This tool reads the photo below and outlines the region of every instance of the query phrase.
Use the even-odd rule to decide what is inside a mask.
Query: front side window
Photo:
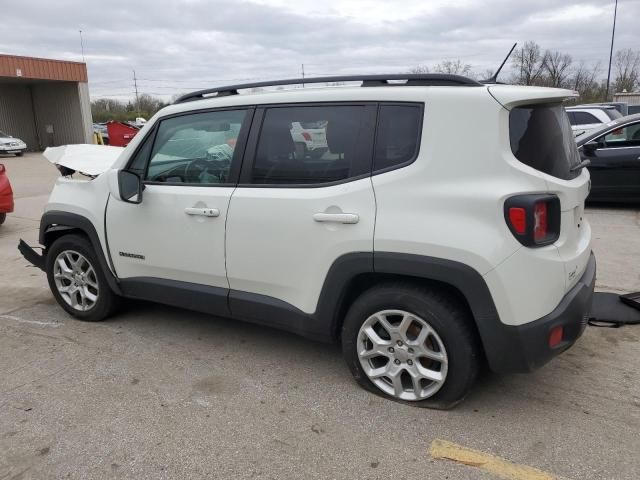
[[[189,114],[162,120],[159,124],[146,173],[145,181],[176,184],[226,184],[234,156],[235,147],[241,127],[247,116],[247,110],[230,110]]]
[[[365,106],[321,106],[275,107],[266,110],[258,141],[255,159],[251,173],[251,184],[320,184],[338,181],[357,176],[368,172],[368,166],[363,164],[359,146],[363,133],[365,114]]]
[[[415,159],[417,155],[422,123],[422,108],[417,105],[381,105],[379,110],[374,161],[374,170],[378,171],[408,163]]]
[[[571,179],[580,174],[580,170],[571,171],[572,168],[580,163],[580,156],[574,138],[567,114],[561,104],[542,104],[516,107],[511,110],[509,122],[510,143],[513,154],[521,162],[535,169],[561,179]]]
[[[632,124],[612,131],[608,134],[602,137],[597,140],[599,144],[604,144],[604,146],[608,148],[633,147],[640,147],[640,122],[638,123]]]

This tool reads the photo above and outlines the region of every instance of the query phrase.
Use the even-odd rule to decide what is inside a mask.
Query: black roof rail
[[[362,87],[379,86],[481,86],[482,84],[467,77],[457,75],[434,73],[432,74],[387,74],[336,76],[332,76],[278,80],[249,83],[218,87],[196,91],[181,96],[173,103],[181,103],[206,98],[210,96],[220,97],[238,94],[238,90],[243,89],[278,86],[338,82],[353,82],[360,81]],[[389,83],[389,81],[404,81],[404,83]]]

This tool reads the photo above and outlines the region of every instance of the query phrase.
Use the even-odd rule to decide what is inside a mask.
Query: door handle
[[[188,207],[190,208],[185,208],[185,213],[188,215],[195,215],[211,217],[217,217],[220,215],[220,211],[218,209],[212,208]]]
[[[313,220],[317,222],[327,222],[349,224],[354,224],[358,223],[359,219],[359,215],[351,213],[314,213],[313,216]]]

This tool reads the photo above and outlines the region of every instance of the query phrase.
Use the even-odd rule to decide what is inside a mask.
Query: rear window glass
[[[613,120],[623,117],[622,113],[618,110],[614,108],[610,108],[612,109],[605,109],[604,111],[607,116],[611,119]]]
[[[510,113],[510,141],[513,154],[521,162],[533,168],[558,178],[565,179],[574,178],[580,174],[580,169],[571,173],[571,168],[580,163],[580,158],[568,117],[561,104],[544,104],[516,107]]]

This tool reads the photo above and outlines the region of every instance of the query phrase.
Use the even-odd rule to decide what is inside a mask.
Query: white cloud
[[[498,0],[405,0],[398,2],[383,0],[214,0],[111,0],[97,8],[79,0],[61,0],[45,3],[38,0],[21,0],[3,11],[3,21],[15,34],[8,33],[0,38],[0,52],[77,60],[81,57],[78,30],[82,27],[92,95],[133,95],[132,69],[136,69],[140,91],[164,96],[223,83],[299,76],[302,62],[308,76],[346,73],[403,72],[419,64],[432,64],[448,59],[461,59],[481,72],[496,67],[514,41],[535,40],[544,48],[556,49],[570,54],[578,61],[607,63],[613,2],[597,0],[544,0],[528,1]],[[637,20],[640,16],[640,0],[620,1],[616,48],[638,48]]]

